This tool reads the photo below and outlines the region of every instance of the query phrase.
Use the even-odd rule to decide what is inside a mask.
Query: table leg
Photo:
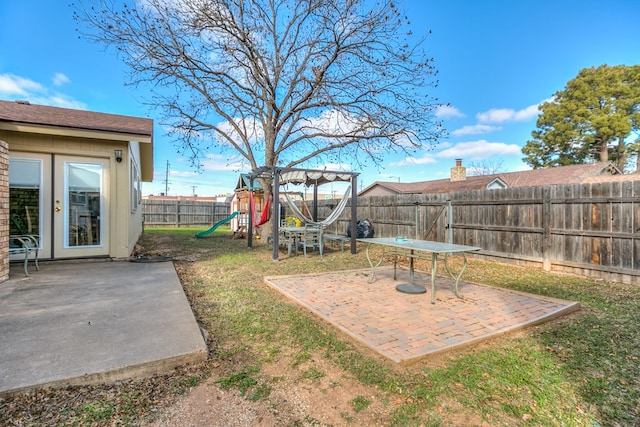
[[[435,285],[437,269],[437,253],[433,251],[432,256],[431,277],[431,303],[435,305]]]
[[[394,281],[397,280],[397,266],[398,256],[397,252],[394,251],[393,253],[394,265],[394,272],[393,277]],[[384,254],[384,250],[383,248],[383,252]]]
[[[413,248],[410,252],[410,262],[409,279],[409,283],[412,285],[414,285],[414,252]]]
[[[455,279],[455,295],[459,298],[463,298],[463,297],[459,292],[459,291],[458,287],[460,279],[462,275],[466,269],[467,265],[467,261],[465,252],[462,252],[463,261],[463,265],[461,271],[456,275],[453,274],[449,268],[448,263],[448,254],[445,254],[445,267],[447,271],[451,278]]]
[[[414,268],[414,259],[415,253],[413,249],[411,249],[409,255],[410,260],[409,279],[409,283],[400,284],[396,286],[396,290],[400,292],[412,294],[417,294],[426,293],[426,288],[423,286],[414,284],[415,269]],[[406,252],[403,252],[403,255],[406,256]]]
[[[371,277],[368,281],[369,283],[373,283],[376,279],[375,270],[382,262],[384,258],[384,248],[383,248],[381,257],[379,261],[374,265],[373,262],[370,257],[370,251],[371,243],[367,244],[366,252],[366,256],[371,268]]]

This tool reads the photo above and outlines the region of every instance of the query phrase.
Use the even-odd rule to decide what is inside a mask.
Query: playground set
[[[212,227],[204,231],[196,233],[197,238],[205,237],[211,234],[222,225],[229,224],[234,234],[234,238],[244,238],[247,232],[250,210],[252,213],[251,217],[255,218],[253,226],[254,230],[259,230],[259,227],[267,222],[269,218],[269,209],[272,196],[268,195],[265,202],[264,192],[259,182],[255,182],[253,186],[250,186],[249,179],[247,174],[241,174],[238,180],[231,203],[231,211],[229,216],[213,224]],[[255,236],[259,236],[258,232]]]
[[[259,238],[259,228],[269,221],[270,213],[278,213],[272,224],[273,260],[278,260],[278,256],[281,234],[280,229],[284,224],[285,215],[283,213],[280,187],[289,184],[301,184],[308,188],[313,186],[313,212],[309,212],[303,200],[300,209],[288,192],[282,192],[287,206],[298,224],[298,228],[303,229],[306,235],[310,230],[314,231],[314,242],[321,241],[325,238],[338,240],[344,251],[344,244],[349,240],[352,254],[356,254],[356,232],[347,238],[330,234],[323,235],[323,230],[335,221],[342,214],[350,198],[352,199],[350,229],[355,230],[357,225],[357,177],[359,173],[351,172],[293,168],[270,167],[261,167],[248,174],[241,174],[235,190],[231,206],[231,215],[213,225],[210,229],[197,233],[196,237],[200,238],[211,234],[222,224],[230,223],[235,236],[247,237],[248,247],[253,247],[253,238]],[[318,186],[333,182],[349,182],[350,184],[341,200],[328,217],[318,221]],[[262,179],[272,182],[272,194],[266,195],[258,179]]]

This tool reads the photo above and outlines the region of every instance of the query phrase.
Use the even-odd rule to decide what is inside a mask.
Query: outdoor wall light
[[[121,163],[122,161],[122,150],[118,149],[116,149],[115,151],[114,149],[115,158],[116,162]]]

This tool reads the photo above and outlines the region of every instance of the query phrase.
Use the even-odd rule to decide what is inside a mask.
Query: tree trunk
[[[609,156],[608,149],[606,141],[603,141],[600,146],[600,161],[605,162],[606,162],[609,160]]]
[[[624,136],[620,136],[619,139],[617,150],[617,163],[616,165],[618,169],[624,173],[624,170],[626,165],[627,155],[625,152],[624,140]]]

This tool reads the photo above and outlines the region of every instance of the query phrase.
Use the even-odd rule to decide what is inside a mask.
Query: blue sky
[[[425,34],[431,30],[424,46],[435,60],[440,85],[431,94],[451,107],[438,111],[450,136],[441,140],[435,149],[417,153],[410,159],[389,156],[380,169],[372,167],[360,172],[359,187],[363,188],[377,181],[398,181],[407,182],[446,178],[456,158],[462,158],[464,165],[488,163],[500,164],[505,173],[525,169],[520,150],[535,128],[537,105],[559,90],[583,68],[602,65],[640,64],[640,0],[579,1],[547,0],[531,1],[405,0],[400,3],[412,23],[415,34]],[[154,118],[143,104],[144,95],[125,85],[127,69],[111,51],[79,39],[68,2],[56,0],[26,0],[22,1],[0,1],[0,100],[26,99],[33,103],[119,114]],[[169,138],[156,123],[155,132],[155,182],[142,185],[144,195],[164,193],[166,165],[169,161],[169,195],[208,195],[232,192],[239,174],[225,166],[225,157],[213,152],[203,174],[191,169],[187,160],[179,157]]]

